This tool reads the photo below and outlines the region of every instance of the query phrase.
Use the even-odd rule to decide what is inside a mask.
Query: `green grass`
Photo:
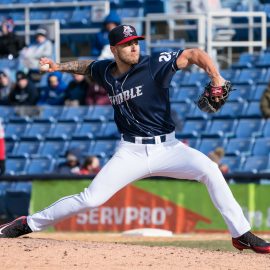
[[[164,246],[162,247],[169,246],[177,247],[192,248],[197,248],[205,250],[216,251],[238,251],[232,246],[231,241],[221,240],[213,240],[211,241],[177,241],[167,242],[163,241],[153,242],[144,241],[136,242],[137,241],[131,242],[126,242],[127,245],[142,245],[154,247],[155,246]]]

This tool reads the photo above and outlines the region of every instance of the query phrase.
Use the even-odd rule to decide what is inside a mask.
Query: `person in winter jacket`
[[[65,91],[66,91],[67,86],[65,82],[63,81],[62,77],[62,73],[58,71],[52,73],[50,73],[47,80],[47,87],[41,90],[41,97],[38,103],[40,105],[48,104],[49,105],[63,105],[66,93]]]
[[[270,118],[270,82],[267,87],[261,97],[260,103],[260,107],[262,114],[264,118]]]
[[[73,77],[74,79],[69,83],[65,92],[65,105],[70,106],[74,106],[85,105],[85,98],[89,84],[84,75],[76,74],[74,74]]]
[[[80,168],[80,161],[81,153],[79,149],[75,148],[70,148],[66,153],[66,161],[63,162],[58,165],[55,170],[54,173],[59,174],[79,174]]]
[[[18,57],[20,51],[25,47],[25,43],[22,37],[17,36],[14,30],[15,25],[13,20],[11,17],[7,17],[2,23],[1,28],[2,35],[0,37],[0,57],[4,58],[13,59]]]
[[[7,72],[1,71],[0,72],[0,105],[9,105],[9,96],[11,91],[12,85],[12,83],[10,77],[9,77]]]
[[[103,27],[101,31],[95,35],[91,50],[91,55],[94,56],[99,56],[103,53],[104,54],[106,53],[101,51],[106,47],[106,48],[109,47],[108,33],[114,28],[119,25],[121,24],[121,20],[117,13],[113,11],[105,18],[105,19],[103,23]]]
[[[30,81],[25,73],[19,70],[16,74],[16,83],[10,94],[9,100],[10,100],[11,105],[16,105],[14,106],[21,105],[35,105],[38,99],[38,92],[34,84]]]

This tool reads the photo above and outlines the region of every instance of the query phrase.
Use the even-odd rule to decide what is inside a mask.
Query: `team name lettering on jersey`
[[[113,96],[109,96],[110,102],[114,105],[118,105],[124,102],[125,101],[132,99],[139,96],[143,95],[142,88],[143,85],[141,85],[134,87],[129,90],[125,90],[122,92],[118,94]]]

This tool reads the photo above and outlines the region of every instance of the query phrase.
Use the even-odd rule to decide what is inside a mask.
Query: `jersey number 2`
[[[160,52],[159,61],[159,62],[166,61],[166,62],[170,61],[172,56],[171,57],[171,53],[167,52],[162,52],[161,54]]]

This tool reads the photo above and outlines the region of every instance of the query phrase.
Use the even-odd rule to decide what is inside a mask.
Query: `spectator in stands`
[[[65,92],[65,105],[72,106],[86,105],[85,104],[85,98],[89,84],[84,75],[76,74],[74,74],[73,77],[74,78],[69,84]]]
[[[87,157],[86,157],[84,162],[81,168],[79,173],[82,175],[95,175],[99,172],[101,168],[100,169],[100,164],[99,159],[95,156],[89,156]]]
[[[0,57],[4,58],[13,59],[18,57],[19,53],[23,48],[25,45],[23,38],[17,36],[15,32],[14,31],[14,22],[12,18],[11,17],[7,17],[2,23],[1,28],[2,34],[0,37]]]
[[[208,157],[217,164],[219,168],[222,173],[223,174],[224,174],[228,173],[229,169],[227,165],[222,163],[222,159],[224,156],[224,149],[222,147],[218,147],[216,148],[208,154]]]
[[[21,51],[20,56],[21,65],[28,70],[39,70],[39,59],[42,57],[48,57],[53,58],[53,45],[51,41],[47,38],[47,30],[44,28],[38,28],[36,31],[35,35],[35,39],[36,41],[32,44],[29,45],[31,46],[26,47]]]
[[[56,72],[50,73],[47,80],[47,87],[41,90],[41,96],[39,101],[38,102],[39,105],[47,104],[52,105],[63,105],[64,103],[66,93],[65,93],[67,86],[62,77],[63,75],[61,72],[57,71]]]
[[[4,128],[2,124],[2,119],[0,119],[0,175],[3,175],[5,172],[5,162],[6,158],[5,149],[5,137]]]
[[[105,19],[103,23],[103,27],[101,31],[95,35],[91,50],[91,55],[94,56],[100,56],[100,59],[111,58],[113,58],[113,55],[111,54],[108,37],[108,34],[112,29],[121,24],[121,20],[117,13],[113,11],[105,18]]]
[[[80,170],[80,150],[76,148],[72,148],[66,152],[66,161],[59,164],[57,167],[54,172],[58,174],[79,174]]]
[[[28,78],[26,74],[22,71],[18,71],[16,74],[16,82],[10,94],[10,103],[13,105],[35,105],[38,99],[38,92],[35,86]]]
[[[9,97],[11,90],[12,84],[11,80],[8,75],[7,72],[1,71],[0,72],[0,105],[9,105]]]
[[[90,79],[89,86],[86,93],[85,104],[88,105],[108,105],[110,104],[110,100],[109,99],[106,91],[102,86],[98,85],[95,81],[91,80]]]
[[[260,107],[262,114],[264,118],[270,118],[270,83],[269,83],[262,96],[260,102]]]

